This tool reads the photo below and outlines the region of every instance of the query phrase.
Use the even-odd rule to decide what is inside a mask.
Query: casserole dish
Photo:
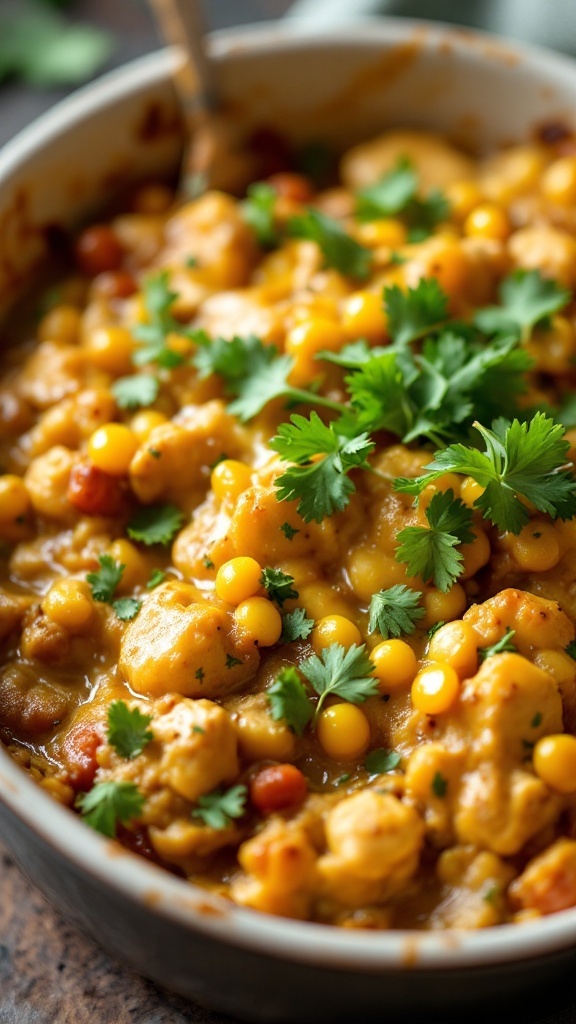
[[[443,1008],[447,1001],[461,1007],[525,987],[528,961],[531,985],[568,966],[576,923],[574,911],[512,929],[507,926],[475,935],[347,932],[256,916],[169,877],[89,832],[66,811],[52,805],[1,752],[3,833],[8,845],[33,880],[65,914],[142,972],[185,995],[252,1020],[340,1020],[355,1012],[374,1012],[384,1002],[398,1014]],[[576,79],[571,63],[543,54],[509,50],[493,40],[418,24],[383,22],[339,35],[308,37],[282,31],[254,30],[219,36],[213,41],[224,93],[247,128],[270,124],[298,142],[319,136],[342,147],[396,124],[434,128],[479,151],[526,138],[542,123],[564,124],[570,130]],[[131,178],[154,174],[175,165],[180,148],[179,119],[169,80],[172,55],[160,54],[119,72],[62,106],[8,147],[2,160],[0,299],[6,307],[39,261],[56,228],[72,225]]]

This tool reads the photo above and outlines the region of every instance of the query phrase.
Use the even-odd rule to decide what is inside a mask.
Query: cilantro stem
[[[286,392],[286,396],[291,403],[300,403],[312,405],[318,405],[342,414],[349,411],[348,406],[342,403],[331,400],[314,392],[290,387]]]

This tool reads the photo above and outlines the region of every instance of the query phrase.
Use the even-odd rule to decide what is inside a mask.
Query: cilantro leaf
[[[93,829],[111,838],[115,837],[118,823],[125,823],[141,815],[145,802],[145,798],[134,783],[128,782],[107,781],[96,784],[89,792],[80,794],[76,799],[75,804],[84,819]]]
[[[516,631],[512,629],[507,629],[503,636],[494,644],[488,647],[478,649],[478,657],[481,662],[494,655],[504,652],[516,652],[518,648],[511,642],[514,636]]]
[[[158,395],[160,385],[157,378],[149,374],[138,374],[117,379],[112,385],[111,390],[120,409],[132,409],[149,406],[155,401]]]
[[[576,660],[576,640],[572,641],[566,646],[565,651],[570,657]]]
[[[86,579],[91,588],[93,600],[101,602],[111,602],[116,589],[121,579],[126,566],[116,561],[109,555],[103,554],[98,559],[101,568],[96,572],[87,573]]]
[[[396,552],[396,560],[407,563],[408,573],[412,576],[419,576],[425,581],[431,580],[438,589],[447,592],[462,572],[463,556],[456,548],[461,544],[472,542],[474,535],[471,530],[472,520],[472,512],[459,499],[455,499],[452,490],[434,494],[425,512],[429,527],[407,527],[399,533],[397,538],[401,545]]]
[[[269,446],[286,460],[297,462],[277,478],[275,485],[278,489],[278,500],[299,500],[297,511],[307,523],[312,520],[321,522],[323,518],[346,507],[356,487],[346,474],[355,468],[370,468],[366,458],[375,448],[365,432],[351,439],[339,434],[333,423],[326,427],[316,412],[312,412],[309,419],[297,414],[291,416],[291,423],[280,424],[277,435],[269,442]],[[324,455],[322,459],[316,460],[317,455]]]
[[[278,242],[274,213],[277,194],[272,186],[264,182],[256,182],[249,186],[247,192],[247,198],[240,206],[242,215],[247,224],[252,228],[260,245],[265,248],[273,248]]]
[[[148,546],[156,544],[167,545],[180,529],[184,521],[184,514],[175,506],[168,504],[144,506],[136,514],[127,526],[127,533],[131,538]]]
[[[410,288],[405,292],[396,285],[384,288],[384,301],[390,333],[396,346],[403,346],[426,335],[443,324],[448,319],[448,299],[435,278],[422,278],[415,288]]]
[[[286,521],[280,527],[280,529],[286,538],[288,540],[292,540],[296,534],[300,533],[300,529],[294,527]]]
[[[400,215],[409,228],[408,237],[409,242],[420,241],[431,233],[437,224],[449,216],[450,206],[444,194],[438,189],[431,190],[426,197],[418,196],[418,180],[413,164],[405,157],[400,157],[394,168],[373,184],[360,190],[357,195],[356,214],[359,220],[365,221]]]
[[[399,766],[401,760],[401,756],[398,752],[385,748],[380,748],[371,751],[366,757],[364,764],[366,770],[370,775],[384,774],[392,771]]]
[[[436,771],[431,784],[431,790],[435,796],[441,799],[445,797],[448,789],[448,780],[442,775],[440,771]]]
[[[418,179],[412,163],[404,157],[400,157],[394,168],[386,173],[376,182],[359,190],[357,194],[356,209],[356,215],[359,220],[364,221],[392,217],[402,212],[416,195],[418,183]]]
[[[183,328],[173,317],[171,311],[178,295],[169,288],[169,272],[165,270],[149,277],[144,283],[143,290],[144,303],[149,322],[137,326],[133,333],[140,346],[133,355],[133,362],[139,366],[154,362],[164,368],[171,369],[184,363],[184,356],[170,347],[168,337],[173,332],[182,333]]]
[[[332,693],[351,703],[359,704],[378,692],[378,680],[372,675],[374,667],[367,654],[365,645],[353,645],[346,650],[342,645],[335,643],[323,649],[321,656],[313,655],[300,664],[299,669],[311,685],[320,698],[317,704],[314,719],[316,723],[325,698]]]
[[[301,608],[297,608],[290,612],[284,615],[282,621],[282,631],[280,641],[284,643],[292,642],[301,639],[306,639],[310,634],[314,628],[315,620],[307,617],[305,609]]]
[[[422,596],[422,592],[414,590],[405,585],[396,585],[385,590],[381,590],[371,598],[370,605],[369,633],[378,631],[384,640],[390,637],[396,638],[414,633],[417,623],[425,614],[425,610],[419,603]]]
[[[208,826],[215,830],[225,829],[231,825],[233,819],[241,818],[245,812],[245,807],[248,791],[246,785],[236,785],[227,790],[219,788],[199,798],[197,807],[193,809],[191,813],[192,817],[199,818]]]
[[[502,281],[499,292],[500,306],[487,307],[477,312],[475,319],[476,325],[487,334],[517,331],[524,342],[528,339],[534,326],[556,313],[570,301],[570,291],[561,287],[558,283],[542,276],[541,271],[518,269]]]
[[[116,700],[109,706],[107,719],[108,723],[107,738],[109,743],[122,758],[131,759],[140,754],[144,748],[153,738],[153,733],[147,729],[152,720],[152,716],[143,714],[136,707],[131,710],[123,700]]]
[[[118,618],[123,621],[128,621],[134,618],[140,609],[141,607],[141,602],[134,598],[128,597],[122,597],[112,602],[113,609]]]
[[[166,572],[157,568],[152,570],[150,577],[146,584],[147,589],[153,589],[165,580],[166,576]]]
[[[267,698],[270,705],[272,718],[276,721],[284,720],[293,732],[301,736],[314,715],[314,708],[297,670],[292,665],[281,670],[275,681],[267,690]]]
[[[298,592],[293,588],[294,578],[281,570],[269,567],[264,567],[259,583],[266,589],[269,599],[276,602],[281,608],[286,600],[298,598]]]
[[[491,431],[476,422],[474,425],[485,442],[485,452],[459,444],[451,445],[436,453],[433,462],[426,467],[428,473],[414,480],[399,479],[395,483],[396,490],[417,494],[429,483],[449,470],[472,477],[485,489],[473,504],[501,530],[518,534],[529,519],[529,513],[521,497],[533,503],[539,511],[548,513],[552,518],[571,519],[576,513],[576,478],[565,466],[568,458],[569,444],[564,438],[564,428],[543,413],[536,413],[529,422],[496,420]]]
[[[335,268],[344,275],[361,279],[366,278],[371,270],[372,254],[370,250],[357,242],[345,232],[338,222],[315,209],[309,208],[304,214],[290,218],[288,225],[289,233],[294,237],[308,239],[317,243],[321,251],[327,266]]]

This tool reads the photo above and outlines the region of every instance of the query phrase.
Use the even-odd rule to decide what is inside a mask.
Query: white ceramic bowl
[[[232,1014],[258,1021],[347,1021],[377,1012],[410,1017],[451,1007],[461,1010],[550,981],[570,965],[576,932],[576,908],[536,922],[469,933],[420,933],[351,931],[275,918],[240,909],[164,872],[98,835],[36,787],[0,748],[0,822],[3,840],[26,872],[62,913],[139,971],[178,992]],[[432,127],[481,150],[529,138],[539,125],[556,121],[571,127],[576,106],[576,64],[550,53],[502,44],[488,37],[419,23],[384,19],[333,33],[310,36],[280,28],[255,28],[216,35],[212,43],[222,91],[246,126],[270,125],[294,139],[323,138],[343,146],[394,125]],[[0,156],[0,306],[6,307],[41,259],[54,226],[68,226],[91,213],[125,181],[176,168],[181,145],[180,119],[170,77],[176,56],[168,51],[144,58],[84,89],[23,132]]]

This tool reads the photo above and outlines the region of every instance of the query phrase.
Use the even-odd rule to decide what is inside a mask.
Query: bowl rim
[[[241,907],[192,883],[176,877],[96,833],[31,780],[0,743],[0,799],[14,816],[80,871],[180,925],[208,935],[224,943],[293,961],[360,972],[475,968],[537,957],[564,949],[576,941],[576,907],[520,925],[506,924],[478,931],[359,931],[272,916]],[[329,30],[309,30],[299,25],[251,25],[212,34],[211,49],[217,61],[238,53],[247,55],[272,48],[279,52],[300,48],[332,47],[339,45],[379,46],[419,37],[426,47],[448,39],[459,56],[501,61],[513,55],[535,74],[572,83],[576,95],[576,61],[538,47],[504,41],[488,34],[424,20],[377,18]],[[22,164],[85,118],[142,90],[168,84],[180,57],[171,47],[143,56],[105,75],[66,98],[8,142],[0,154],[0,182],[6,180]]]

